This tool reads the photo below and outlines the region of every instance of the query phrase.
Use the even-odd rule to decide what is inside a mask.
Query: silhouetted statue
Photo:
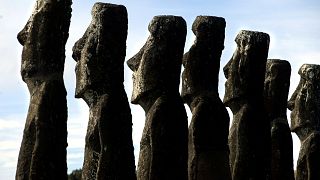
[[[126,52],[127,24],[127,11],[124,6],[104,3],[97,3],[93,6],[92,13],[92,21],[82,38],[75,43],[73,50],[73,58],[77,61],[76,70],[76,92],[75,97],[84,99],[90,109],[90,114],[86,138],[85,154],[82,172],[82,179],[88,180],[99,179],[109,179],[114,180],[118,179],[129,180],[136,180],[132,138],[132,118],[128,100],[123,86],[124,76],[124,69],[123,65]]]
[[[293,149],[291,133],[287,118],[286,112],[287,108],[287,102],[290,83],[291,67],[289,61],[274,59],[267,60],[264,91],[264,95],[265,105],[267,117],[270,123],[271,127],[271,145],[272,149],[271,158],[271,180],[294,180],[293,159]]]
[[[224,48],[225,28],[226,24],[224,18],[209,16],[198,16],[193,23],[192,30],[196,36],[196,40],[188,52],[184,55],[183,64],[185,68],[182,77],[182,97],[185,103],[187,103],[191,110],[193,115],[189,129],[189,142],[188,146],[189,151],[188,168],[189,180],[206,180],[217,179],[226,180],[231,179],[229,160],[228,135],[229,131],[229,116],[227,111],[218,94],[218,81],[221,53]]]
[[[183,180],[187,179],[188,134],[187,117],[183,102],[179,94],[179,89],[180,75],[184,45],[186,36],[186,22],[182,17],[176,16],[155,16],[149,25],[150,35],[142,49],[133,57],[126,62],[133,72],[133,90],[131,102],[134,104],[139,104],[144,110],[146,114],[146,119],[142,137],[140,144],[140,153],[137,174],[139,180],[168,180],[172,179]]]
[[[49,1],[43,0],[38,0],[32,14],[24,28],[19,32],[18,37],[19,42],[23,46],[21,68],[21,74],[23,81],[27,84],[30,95],[30,103],[18,160],[16,174],[16,180],[39,179],[54,180],[58,179],[67,180],[67,175],[66,150],[67,146],[67,108],[66,91],[63,80],[63,76],[65,57],[65,45],[68,38],[68,34],[71,15],[71,0],[53,0]]]
[[[264,102],[263,95],[266,63],[268,54],[269,40],[269,35],[261,32],[247,31],[242,30],[237,36],[235,40],[237,44],[237,48],[231,59],[224,68],[224,72],[227,79],[225,86],[225,91],[224,102],[226,106],[230,107],[233,113],[233,120],[229,136],[230,159],[232,180],[258,180],[269,179],[270,173],[270,157],[271,151],[270,124],[266,116],[264,108]]]
[[[299,84],[297,88],[290,99],[288,103],[288,107],[291,111],[291,131],[296,133],[299,138],[301,142],[301,146],[298,160],[297,165],[296,176],[296,180],[316,180],[320,179],[320,173],[319,169],[320,165],[320,65],[304,64],[299,70],[299,74],[301,78]]]

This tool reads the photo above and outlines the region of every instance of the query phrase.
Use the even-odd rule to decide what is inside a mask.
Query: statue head
[[[192,26],[192,30],[196,36],[196,39],[193,45],[188,52],[184,55],[183,59],[184,71],[182,77],[182,91],[181,95],[185,102],[189,104],[195,96],[200,95],[207,95],[212,96],[213,94],[218,95],[218,83],[220,64],[220,59],[223,48],[224,50],[224,45],[225,31],[226,23],[224,18],[211,16],[197,16]]]
[[[320,65],[308,64],[303,64],[299,70],[300,80],[299,84],[297,88],[291,97],[288,103],[288,107],[291,111],[291,130],[297,134],[300,139],[304,139],[310,132],[315,131],[319,131],[320,129],[320,69]]]
[[[215,46],[214,49],[215,47],[218,51],[219,52],[223,50],[224,48],[225,29],[226,25],[225,19],[221,17],[211,16],[197,16],[195,20],[192,25],[192,30],[196,37],[196,42],[194,43],[198,43],[198,41],[205,41],[206,43],[210,43],[211,46]]]
[[[276,59],[269,59],[267,62],[266,69],[264,87],[264,99],[266,110],[267,113],[269,118],[287,117],[286,116],[286,109],[290,84],[291,68],[290,64],[288,61]]]
[[[96,3],[92,9],[92,20],[83,37],[76,42],[73,48],[73,57],[76,62],[76,87],[75,98],[83,98],[88,103],[92,102],[95,97],[106,93],[110,93],[119,89],[122,85],[124,77],[123,67],[126,51],[127,25],[128,21],[126,8],[124,6],[105,3]]]
[[[228,62],[224,68],[224,73],[227,80],[225,84],[225,90],[224,103],[232,109],[236,108],[239,102],[248,101],[255,102],[258,100],[263,99],[263,88],[265,73],[266,63],[268,54],[269,44],[270,39],[268,34],[261,32],[250,31],[242,30],[237,36],[235,40],[237,44],[237,48],[229,62]]]
[[[68,34],[71,15],[71,0],[66,0],[62,1],[56,0],[37,0],[37,1],[32,14],[27,23],[17,36],[18,40],[23,47],[21,67],[21,74],[24,81],[33,83],[27,83],[30,87],[35,81],[39,82],[43,80],[62,78],[63,76],[65,57],[65,45],[68,38]]]
[[[128,66],[133,72],[133,90],[131,102],[135,104],[139,104],[143,106],[144,101],[148,101],[153,97],[157,97],[162,94],[175,93],[179,93],[179,89],[180,75],[184,46],[186,35],[186,22],[182,17],[176,16],[155,16],[150,23],[148,28],[150,33],[147,41],[140,51],[137,54],[127,61]]]

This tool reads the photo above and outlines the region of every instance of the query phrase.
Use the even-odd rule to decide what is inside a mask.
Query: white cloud
[[[294,166],[295,169],[297,165],[298,155],[299,157],[300,145],[300,141],[296,134],[292,133],[293,147],[294,147],[293,150]]]
[[[22,137],[21,135],[23,131],[24,123],[22,123],[24,118],[20,117],[8,117],[4,118],[0,118],[0,152],[1,156],[0,161],[0,179],[14,179],[15,174],[15,170],[18,157],[19,149]]]
[[[68,144],[67,153],[68,169],[69,174],[72,170],[81,168],[82,166],[84,154],[85,138],[88,120],[89,120],[89,109],[86,103],[81,99],[77,100],[74,105],[78,107],[78,111],[74,112],[69,115],[68,124]]]

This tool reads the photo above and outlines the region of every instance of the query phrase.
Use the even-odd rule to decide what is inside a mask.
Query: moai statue
[[[104,3],[97,3],[93,6],[92,13],[92,21],[82,38],[76,42],[73,48],[73,57],[77,63],[76,68],[76,98],[82,98],[88,105],[90,109],[90,114],[87,131],[85,149],[85,153],[82,174],[82,179],[88,180],[99,179],[119,179],[132,180],[136,180],[132,138],[132,118],[128,100],[123,86],[124,76],[124,69],[123,65],[126,52],[127,24],[127,11],[124,6]]]
[[[270,39],[268,34],[260,32],[248,31],[242,30],[237,36],[235,40],[237,44],[237,48],[231,59],[224,68],[224,72],[227,79],[225,86],[224,104],[230,108],[233,114],[233,120],[229,136],[230,159],[232,180],[260,180],[269,179],[270,173],[270,160],[271,149],[270,124],[266,116],[264,108],[264,100],[263,95],[266,63],[268,54],[269,43]]]
[[[127,61],[128,65],[133,72],[133,91],[131,101],[134,104],[139,104],[144,110],[146,114],[146,119],[142,137],[140,144],[140,153],[138,165],[137,174],[139,180],[167,180],[172,179],[187,180],[188,137],[187,116],[179,91],[180,74],[185,40],[186,36],[186,22],[182,17],[176,16],[155,16],[150,23],[148,28],[151,33],[145,44],[137,54]]]
[[[218,94],[218,80],[220,64],[220,57],[224,48],[225,28],[226,24],[224,18],[211,16],[198,16],[193,23],[192,30],[196,36],[196,40],[188,52],[184,55],[183,64],[185,68],[182,77],[182,97],[185,103],[187,103],[191,110],[193,115],[189,129],[189,141],[188,148],[189,152],[188,165],[188,172],[189,180],[209,180],[213,179],[230,180],[231,178],[229,162],[229,150],[228,145],[229,123],[230,119],[227,111]]]
[[[287,107],[287,102],[290,83],[291,67],[289,61],[274,59],[267,60],[266,71],[264,89],[264,95],[266,114],[271,126],[271,180],[294,180],[293,159],[293,149],[291,132],[289,126],[286,113]]]
[[[291,131],[296,133],[299,138],[301,142],[301,146],[298,160],[297,164],[296,175],[296,180],[316,180],[320,179],[320,173],[319,169],[320,165],[320,65],[308,64],[303,64],[299,70],[299,74],[301,78],[299,84],[297,88],[290,99],[288,103],[288,107],[291,111]]]
[[[17,180],[38,179],[57,180],[55,179],[67,180],[67,174],[66,152],[67,144],[67,108],[66,91],[63,80],[63,76],[65,57],[65,46],[68,36],[71,14],[71,0],[54,0],[50,1],[44,0],[38,0],[32,14],[24,28],[20,31],[17,38],[23,46],[21,68],[21,74],[23,81],[27,84],[30,95],[30,103],[27,117],[17,165],[16,176]]]

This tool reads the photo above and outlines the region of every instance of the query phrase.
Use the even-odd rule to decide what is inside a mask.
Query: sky
[[[143,45],[149,34],[147,27],[153,16],[160,15],[176,15],[181,16],[186,20],[188,29],[185,47],[186,52],[194,42],[194,35],[191,30],[191,26],[196,16],[201,15],[207,15],[224,17],[227,23],[226,30],[225,48],[221,58],[221,70],[231,57],[236,47],[234,40],[239,30],[250,30],[266,32],[271,38],[268,58],[288,60],[292,65],[291,83],[289,97],[294,91],[300,78],[297,73],[300,66],[305,63],[314,64],[320,64],[320,1],[316,0],[236,0],[217,1],[213,0],[142,0],[138,1],[110,0],[105,2],[124,5],[127,7],[129,24],[127,42],[127,59],[133,56]],[[29,93],[26,85],[22,80],[20,74],[20,67],[22,47],[18,42],[16,38],[17,33],[22,29],[31,14],[35,0],[0,0],[0,180],[7,180],[14,179],[17,160],[29,103]],[[70,35],[66,47],[66,58],[64,78],[68,94],[68,149],[67,159],[69,172],[82,166],[84,145],[89,109],[82,99],[74,99],[75,84],[74,61],[71,57],[73,45],[84,33],[91,20],[91,8],[96,1],[90,0],[79,0],[73,2],[73,9],[70,30]],[[144,112],[139,105],[130,105],[133,116],[133,137],[136,159],[138,158],[139,144],[144,123]],[[132,73],[125,64],[125,86],[127,94],[130,100],[132,89]],[[219,94],[223,99],[225,79],[220,69]],[[295,134],[293,134],[294,146],[294,159],[297,160],[300,143]],[[186,108],[190,119],[190,109]]]

